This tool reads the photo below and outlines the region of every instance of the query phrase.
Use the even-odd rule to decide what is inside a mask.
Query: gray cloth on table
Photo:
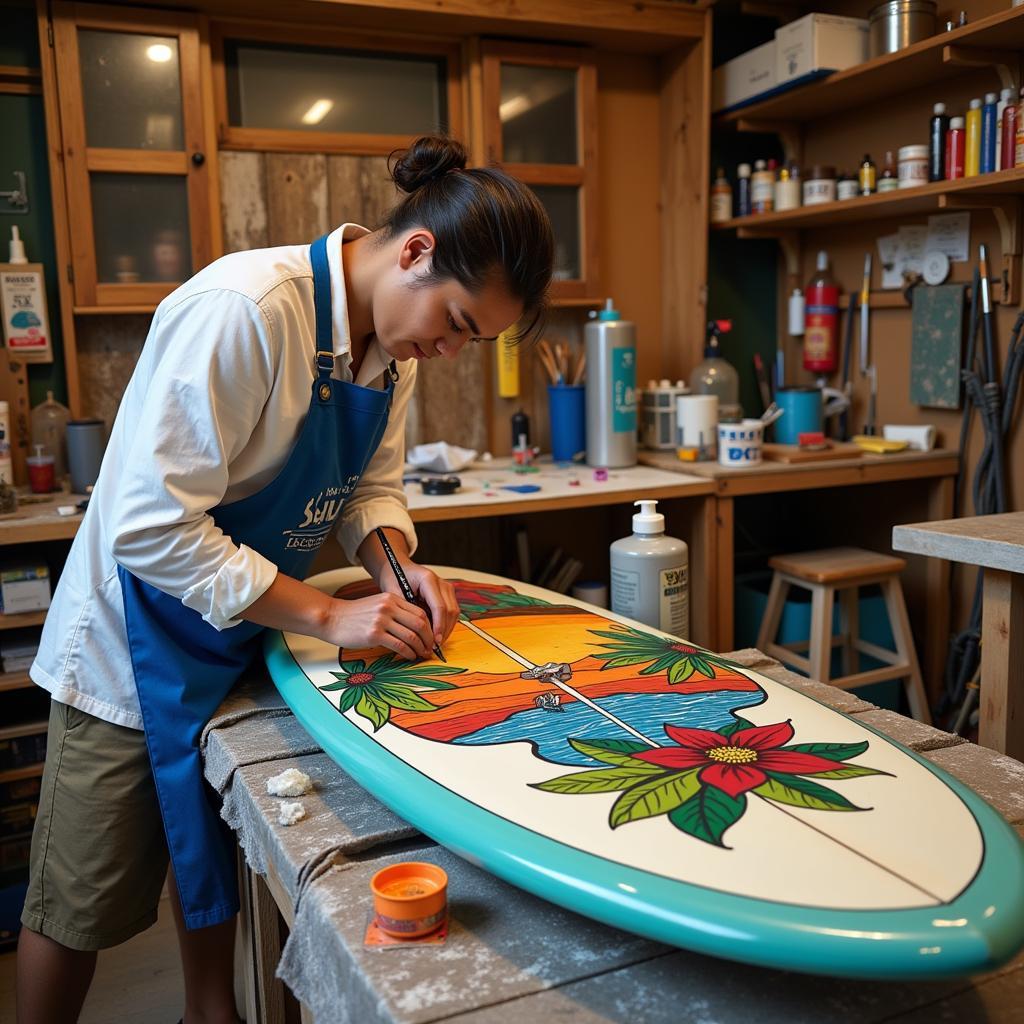
[[[341,860],[381,844],[409,839],[419,833],[364,790],[325,754],[321,752],[267,763],[254,763],[238,767],[224,794],[221,816],[233,829],[252,869],[265,876],[271,866],[294,905],[299,902],[300,890],[306,877]],[[294,826],[282,826],[277,817],[283,799],[267,794],[266,780],[291,767],[310,775],[314,791],[297,799],[303,804],[307,816]]]
[[[418,1024],[505,1001],[645,960],[666,952],[667,947],[595,922],[510,886],[445,849],[431,844],[420,851],[333,866],[307,885],[276,973],[319,1020],[342,1024]],[[451,930],[446,944],[397,949],[366,949],[363,939],[373,903],[369,885],[373,873],[392,862],[421,857],[441,866],[449,875]]]

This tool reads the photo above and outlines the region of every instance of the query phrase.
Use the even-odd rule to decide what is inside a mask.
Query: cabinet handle
[[[199,167],[203,165],[205,161],[205,155],[201,152],[196,152],[192,154],[191,160],[194,166]]]

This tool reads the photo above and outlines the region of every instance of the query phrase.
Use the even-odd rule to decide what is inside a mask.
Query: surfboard
[[[303,635],[269,632],[264,653],[276,687],[307,730],[358,783],[422,832],[468,860],[540,897],[615,926],[676,946],[758,965],[851,977],[914,978],[967,974],[996,967],[1024,945],[1024,846],[998,813],[976,794],[928,761],[857,720],[696,645],[554,592],[470,570],[434,567],[454,584],[463,616],[443,648],[447,661],[407,662],[384,650],[343,650]],[[350,599],[375,592],[362,569],[343,569],[311,578],[311,585]]]

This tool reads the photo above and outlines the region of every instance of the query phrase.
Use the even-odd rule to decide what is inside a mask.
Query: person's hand
[[[409,660],[417,660],[431,657],[435,640],[426,612],[395,593],[382,593],[369,597],[352,600],[334,599],[324,632],[319,639],[342,648],[384,647]]]
[[[411,561],[402,561],[402,567],[410,585],[420,601],[428,608],[433,628],[433,643],[442,644],[449,636],[457,623],[460,612],[453,585],[427,568]],[[380,588],[387,592],[400,595],[401,590],[389,564],[381,570]]]

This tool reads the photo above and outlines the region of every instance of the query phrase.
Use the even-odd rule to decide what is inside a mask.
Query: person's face
[[[453,359],[468,341],[493,340],[522,316],[522,304],[510,294],[501,279],[487,281],[476,293],[472,293],[452,278],[424,282],[430,270],[435,241],[429,231],[418,230],[409,233],[403,240],[397,258],[374,291],[373,306],[374,329],[378,341],[390,357],[399,361],[444,358]]]

